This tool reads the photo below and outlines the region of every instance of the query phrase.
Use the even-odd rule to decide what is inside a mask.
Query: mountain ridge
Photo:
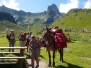
[[[69,10],[67,14],[65,14],[62,18],[58,20],[54,23],[53,22],[52,26],[57,26],[65,30],[76,31],[85,30],[83,29],[88,30],[90,30],[91,32],[91,25],[90,27],[91,21],[91,9],[80,9],[77,8]]]
[[[51,24],[64,16],[64,13],[60,13],[56,5],[54,4],[53,4],[49,6],[48,7],[47,11],[39,12],[41,13],[36,13],[26,12],[22,10],[18,11],[13,9],[8,8],[4,6],[0,6],[0,11],[3,11],[8,13],[14,17],[15,21],[16,21],[18,26],[23,28],[27,31],[30,31],[34,33],[34,34],[38,34],[37,35],[42,33],[44,27],[48,25],[48,26],[51,25]],[[6,26],[7,28],[7,25]]]
[[[34,20],[36,20],[38,18],[43,20],[42,24],[43,23],[46,24],[44,23],[49,24],[51,24],[52,23],[64,15],[63,13],[60,13],[56,5],[54,4],[53,4],[49,6],[48,7],[47,11],[45,11],[40,13],[36,13],[26,12],[22,10],[19,10],[19,11],[5,7],[4,5],[2,6],[0,6],[0,10],[11,14],[15,19],[16,22],[19,23],[17,22],[27,23],[29,21],[30,22],[34,22]],[[52,14],[53,12],[54,14],[55,15]],[[30,18],[29,19],[29,17],[30,17]]]

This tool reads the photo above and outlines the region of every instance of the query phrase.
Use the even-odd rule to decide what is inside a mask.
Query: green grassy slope
[[[23,28],[21,28],[15,24],[12,23],[7,21],[2,21],[4,22],[0,22],[0,31],[3,31],[7,29],[7,28],[15,30],[21,30]]]
[[[70,10],[62,19],[60,19],[51,25],[54,26],[59,26],[59,27],[64,29],[67,28],[80,29],[84,28],[87,29],[91,29],[91,24],[90,26],[91,22],[91,10],[89,9],[74,9]]]

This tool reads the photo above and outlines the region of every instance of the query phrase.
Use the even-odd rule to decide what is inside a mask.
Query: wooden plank
[[[0,57],[0,59],[25,59],[26,57],[21,56],[19,57]]]
[[[0,52],[1,55],[1,53],[8,54],[17,54],[21,52]]]
[[[0,49],[27,49],[27,47],[0,47]]]
[[[16,62],[0,62],[0,64],[16,64]]]

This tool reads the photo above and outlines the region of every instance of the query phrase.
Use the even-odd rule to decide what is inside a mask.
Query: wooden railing
[[[7,52],[3,51],[5,52],[0,52],[0,54],[9,53],[16,54],[14,53],[19,53],[21,55],[14,57],[9,57],[1,56],[0,59],[18,59],[19,68],[22,68],[22,63],[25,61],[23,60],[27,58],[24,56],[24,52],[26,48],[27,50],[27,47],[0,47],[1,50],[6,49],[15,49],[13,50],[17,49],[21,51],[19,52]]]

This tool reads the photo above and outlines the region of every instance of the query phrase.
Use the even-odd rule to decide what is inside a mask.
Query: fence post
[[[22,64],[24,60],[25,59],[18,59],[19,68],[22,68]],[[20,49],[20,56],[24,56],[24,49]]]

